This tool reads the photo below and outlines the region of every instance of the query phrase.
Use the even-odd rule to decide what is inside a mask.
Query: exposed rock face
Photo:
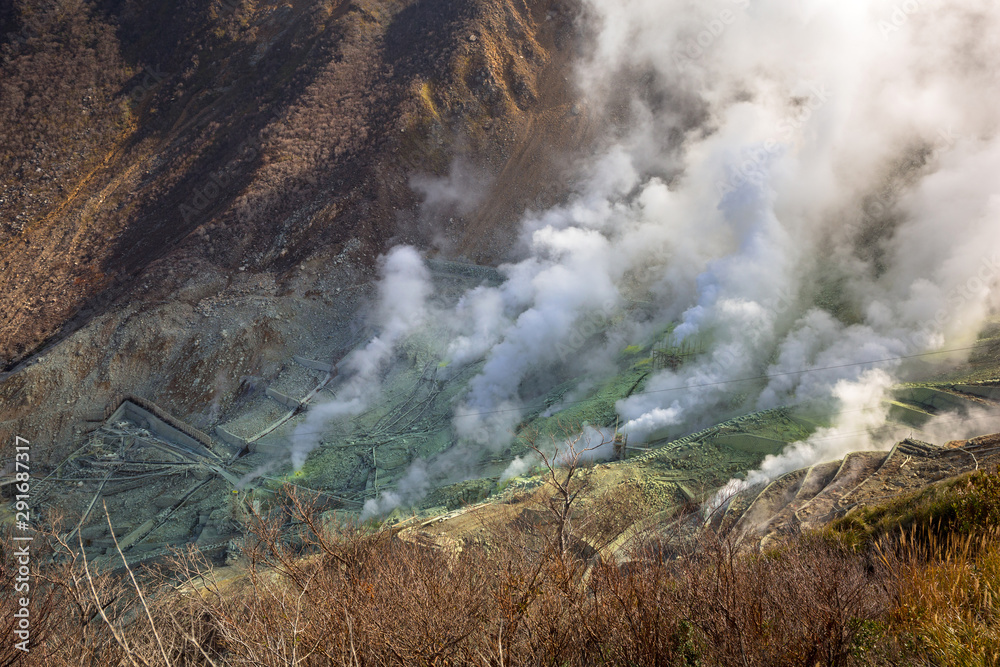
[[[523,207],[558,196],[550,155],[571,156],[589,137],[592,120],[577,108],[568,65],[577,37],[575,6],[558,2],[333,1],[269,2],[194,0],[178,3],[108,0],[89,3],[23,2],[1,15],[4,156],[0,162],[0,294],[1,430],[68,449],[81,425],[124,394],[152,397],[169,410],[203,427],[309,342],[332,336],[351,343],[342,331],[360,306],[377,257],[391,241],[413,242],[433,251],[494,263],[506,257]],[[468,156],[459,170],[452,167],[457,155]]]

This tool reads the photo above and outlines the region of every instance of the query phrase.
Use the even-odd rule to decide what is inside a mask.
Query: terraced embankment
[[[582,549],[595,557],[626,562],[637,548],[649,543],[684,543],[703,529],[744,541],[748,545],[766,545],[777,539],[824,525],[855,508],[887,499],[963,473],[1000,464],[1000,434],[932,445],[917,438],[931,436],[907,424],[895,425],[914,434],[893,444],[888,451],[863,451],[787,473],[766,484],[749,487],[730,498],[701,525],[682,509],[707,498],[728,479],[727,474],[738,476],[753,465],[744,458],[739,466],[737,452],[762,458],[766,443],[773,443],[770,454],[781,450],[785,444],[773,436],[779,426],[787,430],[801,420],[800,428],[808,429],[808,419],[785,409],[741,417],[660,446],[620,462],[598,465],[580,472],[583,491],[577,516],[586,516],[602,496],[626,489],[634,491],[642,509],[620,514],[623,521],[614,533],[587,540],[585,528],[581,528]],[[520,479],[496,499],[410,524],[400,533],[403,538],[452,550],[468,541],[487,542],[494,537],[497,523],[530,525],[552,491],[545,490],[543,477]],[[905,400],[910,407],[928,416],[921,423],[932,425],[946,419],[963,422],[968,428],[1000,424],[1000,404],[991,400],[1000,386],[996,383],[977,383],[961,386],[906,385],[894,392],[894,401]]]

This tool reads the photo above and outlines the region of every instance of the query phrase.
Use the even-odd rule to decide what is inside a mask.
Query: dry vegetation
[[[0,370],[8,370],[53,339],[118,303],[135,301],[140,275],[181,279],[192,257],[233,271],[241,266],[280,274],[327,249],[332,257],[349,241],[361,242],[360,261],[369,267],[391,239],[434,245],[444,236],[427,232],[416,221],[420,196],[409,187],[413,175],[445,175],[458,149],[483,176],[500,174],[520,142],[541,131],[527,132],[532,118],[560,104],[538,100],[539,80],[550,59],[553,35],[572,35],[571,10],[555,0],[454,2],[417,0],[14,0],[0,4],[0,263]],[[447,235],[460,239],[467,221],[449,213]],[[508,195],[518,208],[535,195]],[[559,115],[546,122],[550,129],[564,125]]]
[[[649,544],[624,565],[590,564],[575,548],[559,549],[559,518],[541,506],[538,514],[554,518],[531,526],[493,525],[486,540],[445,551],[399,539],[394,530],[339,522],[289,494],[279,510],[258,514],[244,545],[242,577],[225,579],[196,553],[179,555],[163,572],[144,571],[136,586],[127,572],[99,574],[57,542],[62,560],[37,572],[33,600],[33,650],[25,665],[221,665],[544,664],[781,665],[1000,664],[997,590],[1000,585],[1000,534],[986,523],[958,533],[934,518],[860,542],[842,526],[794,540],[781,548],[761,553],[706,538],[681,555]],[[998,508],[997,473],[978,473],[971,485],[941,500],[942,506],[968,504],[970,487],[981,507]],[[11,664],[20,659],[7,641],[0,651],[0,664]],[[5,556],[1,587],[12,588],[11,559]],[[11,619],[13,599],[4,596],[4,619]],[[549,488],[559,504],[559,489]]]
[[[20,232],[33,219],[50,210],[104,157],[102,151],[112,146],[128,120],[118,94],[131,74],[120,56],[112,28],[93,16],[88,4],[45,0],[33,3],[29,12],[21,7],[19,30],[0,35],[0,58],[0,176],[0,244]]]

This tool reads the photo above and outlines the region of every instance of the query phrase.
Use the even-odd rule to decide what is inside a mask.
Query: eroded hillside
[[[504,257],[514,240],[516,218],[526,205],[558,196],[560,163],[586,143],[589,124],[565,72],[579,38],[575,10],[557,2],[453,3],[423,0],[418,2],[355,2],[17,3],[3,16],[3,160],[0,164],[3,317],[0,323],[0,354],[7,369],[0,386],[3,435],[31,432],[45,461],[51,444],[62,452],[73,445],[84,419],[93,419],[126,393],[155,397],[166,409],[202,425],[274,373],[304,340],[347,336],[378,254],[392,241],[417,242],[434,252],[492,262]],[[458,198],[445,186],[458,177],[478,196]],[[458,174],[451,166],[459,153],[469,157]]]
[[[598,2],[207,2],[141,4],[107,1],[15,5],[3,14],[5,122],[3,277],[1,436],[30,437],[45,511],[70,514],[96,550],[111,549],[91,510],[107,500],[132,557],[184,542],[232,551],[247,509],[266,505],[283,483],[311,488],[335,509],[367,516],[436,515],[484,499],[538,469],[531,444],[597,439],[601,458],[627,458],[610,478],[635,471],[649,514],[616,527],[626,532],[719,489],[780,515],[791,493],[853,489],[855,464],[865,473],[905,454],[854,456],[850,451],[887,449],[916,429],[929,441],[972,436],[996,408],[996,279],[991,186],[980,177],[1000,155],[985,139],[993,129],[967,105],[938,105],[894,135],[906,113],[875,98],[885,77],[904,75],[910,96],[926,87],[923,42],[912,35],[897,68],[872,47],[828,75],[854,80],[842,105],[815,83],[800,42],[789,42],[790,57],[740,48],[744,38],[766,39],[785,18],[752,13],[714,50],[684,59],[662,45],[686,40],[698,13],[626,11]],[[974,98],[982,89],[979,70],[951,72],[939,58],[933,84]],[[933,52],[949,53],[966,41],[961,31],[935,36]],[[957,117],[968,134],[940,141],[937,123]],[[846,36],[809,27],[835,53]],[[743,527],[740,503],[732,503],[731,523]],[[829,461],[842,461],[850,479],[838,478]]]

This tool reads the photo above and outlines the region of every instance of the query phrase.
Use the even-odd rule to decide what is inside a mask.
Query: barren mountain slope
[[[589,115],[576,104],[566,68],[578,38],[573,8],[560,2],[215,2],[191,0],[182,4],[121,2],[17,3],[3,18],[4,41],[2,69],[5,161],[0,164],[1,195],[0,354],[8,371],[0,381],[0,430],[70,447],[75,429],[126,393],[155,397],[165,408],[193,420],[216,413],[275,370],[303,338],[351,337],[338,329],[355,314],[376,257],[390,240],[411,241],[434,251],[497,262],[511,245],[517,217],[526,205],[559,195],[556,175],[588,137]],[[475,185],[480,197],[470,202],[434,196],[434,188],[460,177]],[[461,175],[448,170],[457,153],[473,156]]]

